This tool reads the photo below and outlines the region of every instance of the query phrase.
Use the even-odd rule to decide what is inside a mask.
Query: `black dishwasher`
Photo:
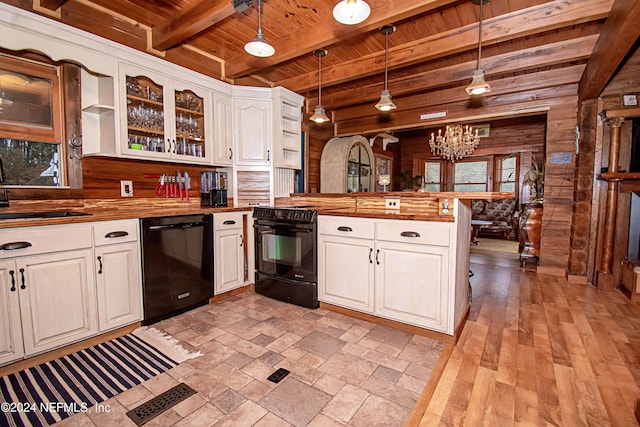
[[[183,312],[195,307],[206,304],[213,295],[214,284],[213,257],[213,219],[211,214],[144,218],[140,220],[142,240],[142,265],[144,317],[142,324],[147,325]]]

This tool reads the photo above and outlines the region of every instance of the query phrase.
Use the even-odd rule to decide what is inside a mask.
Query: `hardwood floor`
[[[473,299],[470,316],[459,342],[453,351],[419,425],[423,426],[446,425],[565,425],[627,426],[638,425],[634,413],[635,404],[640,396],[640,304],[631,302],[619,291],[603,292],[589,286],[568,283],[564,278],[540,274],[518,267],[517,256],[473,251],[471,260]]]

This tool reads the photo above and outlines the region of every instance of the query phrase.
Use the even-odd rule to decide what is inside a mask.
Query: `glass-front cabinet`
[[[190,163],[210,163],[212,154],[211,145],[211,94],[209,90],[156,73],[127,64],[121,64],[120,78],[124,85],[125,94],[123,98],[125,104],[121,110],[127,114],[121,114],[123,154],[139,157],[161,160],[172,160]]]
[[[362,143],[357,143],[349,150],[347,169],[347,192],[366,192],[373,191],[371,186],[372,180],[372,160],[367,149],[366,149]]]

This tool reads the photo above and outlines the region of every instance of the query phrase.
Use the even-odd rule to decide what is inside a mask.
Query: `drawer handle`
[[[236,224],[236,221],[234,220],[225,220],[223,223],[223,225],[232,225]]]
[[[345,226],[340,226],[336,229],[339,231],[346,232],[351,232],[353,231],[351,227]]]
[[[21,275],[21,284],[20,289],[24,290],[26,288],[25,281],[24,273],[25,269],[24,268],[20,268],[19,271]]]
[[[11,292],[15,292],[16,291],[15,282],[15,272],[14,270],[10,270],[9,273],[11,277],[11,286],[10,290]]]
[[[407,237],[416,238],[420,237],[420,234],[418,232],[406,231],[404,232],[402,232],[401,235],[403,237]]]
[[[99,264],[99,267],[98,274],[102,274],[103,269],[102,258],[103,257],[99,256],[98,255],[97,260]]]
[[[105,234],[104,238],[115,238],[128,236],[130,234],[126,231],[116,231]]]
[[[0,250],[13,250],[24,249],[32,246],[33,245],[29,242],[22,241],[18,242],[12,242],[4,244],[0,246]]]

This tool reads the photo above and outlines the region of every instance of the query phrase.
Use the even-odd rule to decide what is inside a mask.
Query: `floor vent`
[[[181,382],[180,384],[170,389],[139,406],[127,412],[126,415],[131,419],[140,427],[152,419],[180,402],[197,393],[197,392],[187,385]]]

